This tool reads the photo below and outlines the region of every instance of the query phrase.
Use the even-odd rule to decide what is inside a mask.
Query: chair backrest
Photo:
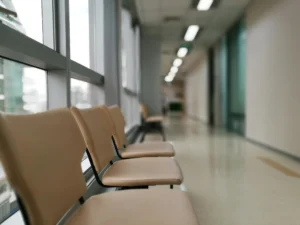
[[[118,148],[119,149],[123,149],[126,144],[125,125],[125,120],[120,108],[118,106],[114,105],[115,106],[110,106],[109,109],[110,115],[115,126],[116,140],[116,144]]]
[[[140,104],[140,108],[142,116],[142,119],[145,120],[147,119],[149,115],[148,116],[149,112],[148,114],[148,109],[147,105],[143,104]]]
[[[92,159],[97,171],[99,172],[105,168],[114,157],[114,151],[111,138],[112,137],[113,129],[110,122],[107,114],[102,106],[92,107],[94,108],[84,109],[79,109],[75,107],[72,107],[71,110],[75,118],[84,138],[87,147],[91,155]]]
[[[59,109],[55,110],[31,115],[0,115],[0,155],[8,180],[22,201],[27,213],[31,225],[43,225],[56,224],[67,211],[86,191],[86,185],[81,168],[81,162],[85,149],[85,144],[79,129],[69,109]]]
[[[108,108],[106,105],[104,105],[102,106],[107,115],[108,118],[111,125],[112,131],[113,132],[112,135],[116,144],[117,148],[120,149],[119,146],[121,146],[120,140],[117,133],[117,129],[114,121],[110,112],[109,106]]]

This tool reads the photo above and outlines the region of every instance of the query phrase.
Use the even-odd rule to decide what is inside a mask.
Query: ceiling
[[[241,15],[250,0],[219,0],[217,6],[208,11],[198,11],[192,5],[199,1],[193,0],[135,0],[137,13],[144,29],[157,32],[161,35],[162,43],[162,62],[161,75],[167,75],[174,59],[176,58],[176,52],[180,45],[184,43],[183,37],[187,27],[192,24],[199,25],[202,29],[193,43],[193,50],[186,56],[178,74],[178,78],[193,68],[199,61],[205,49],[216,42],[226,31]],[[166,21],[166,17],[176,17],[175,20]]]

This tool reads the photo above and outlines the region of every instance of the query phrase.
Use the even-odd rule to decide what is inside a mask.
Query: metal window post
[[[69,0],[63,0],[65,1],[58,0],[54,0],[55,16],[55,32],[53,33],[54,39],[53,45],[55,42],[57,52],[66,57],[66,66],[64,70],[49,70],[47,78],[48,92],[48,108],[51,109],[61,107],[68,107],[71,105],[70,84],[71,65],[70,56],[70,27],[69,4]]]
[[[105,66],[105,84],[106,104],[110,105],[115,104],[121,105],[121,97],[120,92],[121,86],[120,82],[121,78],[120,76],[121,72],[120,70],[121,66],[121,31],[121,0],[104,0],[104,44]]]

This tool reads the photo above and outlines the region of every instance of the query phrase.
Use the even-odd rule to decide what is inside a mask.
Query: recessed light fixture
[[[199,30],[199,26],[197,25],[190,25],[187,30],[185,35],[184,38],[185,41],[193,41],[195,38]]]
[[[183,61],[182,59],[178,58],[174,60],[173,65],[174,67],[178,67],[182,65]]]
[[[178,57],[182,58],[186,56],[188,52],[188,49],[184,47],[182,47],[178,50],[177,55]]]
[[[215,0],[199,0],[199,2],[197,6],[197,10],[202,11],[206,11],[210,9],[214,1]]]
[[[171,73],[176,74],[178,72],[178,68],[173,66],[174,67],[171,67],[170,71]]]

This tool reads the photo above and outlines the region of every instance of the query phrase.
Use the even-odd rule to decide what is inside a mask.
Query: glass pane
[[[229,33],[228,38],[229,68],[228,72],[229,92],[229,104],[228,125],[229,129],[240,134],[244,135],[245,125],[245,64],[245,56],[246,36],[245,29],[243,21],[240,21]]]
[[[43,43],[43,36],[42,17],[42,13],[41,0],[0,0],[0,22],[20,32],[41,43]]]
[[[89,68],[90,68],[90,64],[89,41],[89,7],[88,0],[70,0],[70,33],[71,55],[71,59]]]
[[[129,130],[131,128],[135,125],[138,125],[140,122],[140,110],[139,101],[138,97],[131,95],[130,95],[123,91],[122,96],[122,106],[121,106],[124,117],[126,122],[126,126],[125,130]]]
[[[34,113],[46,110],[47,106],[47,99],[46,76],[46,72],[40,69],[35,68],[28,66],[12,61],[6,59],[0,58],[0,111],[15,113]]]
[[[91,84],[90,84],[86,82],[75,79],[71,79],[71,103],[72,105],[77,107],[78,108],[87,108],[91,107]]]
[[[15,113],[34,113],[47,110],[47,98],[46,75],[45,71],[2,58],[0,58],[0,111]],[[8,184],[6,177],[0,162],[0,223],[15,212],[18,208],[15,195]]]

